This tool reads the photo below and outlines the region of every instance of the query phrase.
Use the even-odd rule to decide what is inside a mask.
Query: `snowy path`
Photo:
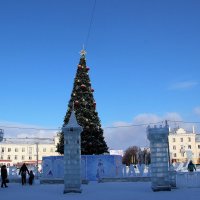
[[[63,185],[38,185],[28,186],[30,185],[23,186],[17,183],[10,183],[8,188],[0,188],[0,198],[3,200],[11,200],[15,199],[38,200],[42,199],[55,200],[123,200],[121,199],[130,200],[156,200],[154,199],[163,200],[167,200],[172,199],[170,200],[179,199],[183,200],[194,199],[198,199],[200,195],[200,188],[195,188],[173,189],[170,193],[169,191],[163,192],[153,192],[150,187],[150,183],[140,182],[134,183],[136,182],[122,183],[101,183],[91,182],[87,185],[82,185],[83,190],[81,194],[63,194]]]

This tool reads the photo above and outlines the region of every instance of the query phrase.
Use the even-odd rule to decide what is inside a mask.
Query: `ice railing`
[[[120,169],[114,169],[118,172],[115,175],[115,177],[126,177],[143,176],[150,176],[150,169],[149,171],[150,166],[148,165],[140,164],[142,165],[137,164],[139,165],[131,165],[129,166],[121,165]],[[18,178],[20,177],[19,172],[19,168],[18,168],[14,166],[10,166],[12,167],[7,167],[8,174],[9,178]],[[38,176],[40,177],[44,177],[48,174],[44,174],[49,172],[45,171],[40,171],[42,172],[38,172]],[[58,174],[53,174],[55,175],[51,177],[53,178],[63,178],[62,172]],[[36,167],[28,167],[29,171],[32,170],[35,175],[37,174]],[[83,176],[86,176],[84,169],[82,171],[82,177],[85,178],[87,178]],[[109,174],[106,176],[110,177]],[[111,176],[113,177],[113,172]]]
[[[103,175],[103,177],[119,177],[117,178],[124,177],[150,177],[151,175],[150,165],[140,164],[135,165],[131,164],[130,166],[122,165],[119,167],[114,169],[114,168],[109,170],[111,171]],[[49,172],[50,171],[52,171],[51,178],[63,178],[64,174],[61,171],[63,170],[48,169],[50,170],[42,170],[42,168],[40,172],[38,172],[38,177],[49,177]],[[177,163],[172,165],[171,169],[176,172],[181,174],[183,171],[186,175],[188,173],[187,170],[187,163]],[[15,166],[7,167],[7,169],[9,178],[18,178],[20,177],[19,172],[19,168],[15,167]],[[82,179],[87,179],[87,173],[85,169],[83,167],[82,169]],[[28,169],[33,171],[34,174],[37,175],[37,168],[35,167],[30,167],[29,165]],[[197,172],[199,172],[200,174],[200,168],[197,167]],[[113,169],[116,172],[114,173],[113,174]],[[56,172],[60,171],[59,172],[59,173]]]

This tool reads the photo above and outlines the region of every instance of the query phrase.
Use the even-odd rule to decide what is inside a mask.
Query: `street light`
[[[0,142],[2,142],[3,141],[4,131],[3,129],[0,129]]]
[[[39,159],[38,150],[39,152],[38,146],[39,142],[34,143],[36,144],[36,179],[38,179],[38,169]]]

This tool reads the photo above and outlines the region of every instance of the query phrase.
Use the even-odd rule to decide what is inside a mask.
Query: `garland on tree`
[[[88,72],[90,68],[86,66],[86,62],[85,55],[86,53],[84,49],[80,52],[81,56],[80,61],[77,68],[76,76],[74,80],[73,90],[72,91],[70,100],[68,105],[68,109],[65,116],[64,120],[64,124],[68,123],[72,110],[74,109],[76,116],[78,124],[83,127],[83,131],[81,134],[81,155],[103,154],[108,152],[108,148],[103,135],[103,130],[101,127],[101,123],[96,110],[96,103],[93,94],[94,90],[91,86],[90,78],[89,77]],[[64,135],[61,131],[59,141],[57,145],[57,150],[60,154],[64,154]]]

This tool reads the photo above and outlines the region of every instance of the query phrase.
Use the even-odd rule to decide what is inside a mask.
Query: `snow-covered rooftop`
[[[3,138],[3,140],[0,144],[37,144],[35,143],[44,144],[53,144],[54,142],[54,138],[30,138],[26,137],[24,138]]]

